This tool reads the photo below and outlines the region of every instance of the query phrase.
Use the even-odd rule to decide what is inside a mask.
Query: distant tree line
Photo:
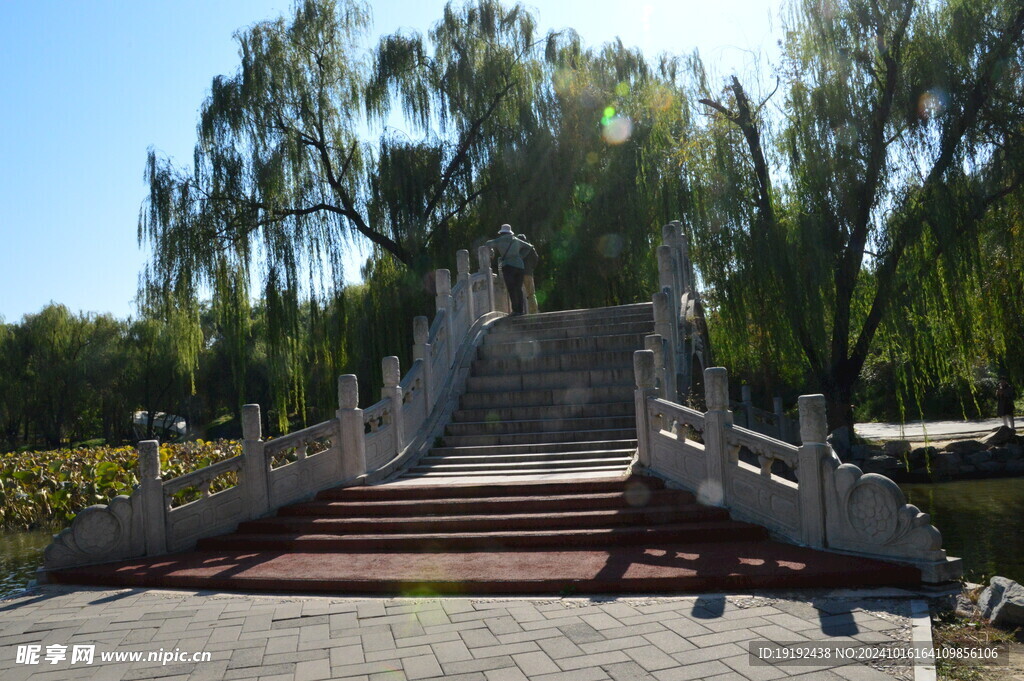
[[[522,6],[484,0],[448,5],[430,32],[386,35],[367,57],[359,42],[371,24],[368,6],[355,1],[304,0],[289,15],[240,30],[237,72],[216,77],[201,108],[193,166],[180,167],[151,150],[145,167],[149,190],[138,225],[139,243],[153,248],[139,296],[139,322],[77,317],[54,307],[3,328],[4,358],[19,357],[1,396],[7,441],[115,432],[126,408],[179,410],[197,424],[259,400],[274,432],[317,420],[332,411],[335,374],[358,373],[365,402],[374,402],[380,383],[379,357],[396,353],[407,366],[413,315],[431,313],[433,268],[454,268],[455,249],[474,249],[506,221],[537,244],[542,264],[536,278],[543,310],[648,301],[656,282],[654,255],[662,223],[681,218],[690,232],[716,358],[763,397],[821,391],[828,397],[831,426],[851,425],[854,417],[914,413],[919,407],[984,411],[978,392],[997,371],[1024,380],[1024,253],[1021,244],[1024,168],[1024,8],[1017,0],[792,0],[783,14],[782,58],[769,75],[721,79],[695,55],[664,55],[653,62],[619,42],[588,48],[571,29],[538,36],[534,17]],[[343,285],[344,252],[357,240],[373,247],[359,287]],[[56,352],[77,368],[47,379],[56,370],[27,359],[32,352]],[[124,383],[116,387],[102,367],[110,346]],[[60,342],[42,341],[52,316]],[[87,393],[89,408],[68,406]],[[375,141],[365,140],[366,129],[383,130]]]

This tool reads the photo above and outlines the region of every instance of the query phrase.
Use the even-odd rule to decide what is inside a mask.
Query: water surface
[[[1024,584],[1024,478],[1006,478],[923,484],[907,484],[901,485],[910,502],[931,516],[932,524],[939,528],[943,536],[943,547],[949,555],[963,558],[965,576],[972,582],[986,582],[992,575],[1002,575]]]
[[[30,580],[35,579],[35,572],[42,562],[42,552],[52,539],[53,532],[48,530],[21,532],[0,532],[0,598],[14,594],[25,588]]]

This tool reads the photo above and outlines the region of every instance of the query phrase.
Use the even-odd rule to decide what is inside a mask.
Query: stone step
[[[478,409],[460,409],[453,413],[452,422],[495,421],[508,421],[550,418],[579,418],[603,416],[635,416],[635,406],[633,402],[620,401],[607,403],[547,405],[512,407],[501,407]]]
[[[290,551],[308,553],[344,551],[406,551],[429,552],[487,550],[520,550],[546,548],[609,546],[673,543],[685,545],[689,543],[723,541],[759,541],[767,538],[767,532],[761,527],[735,521],[712,521],[658,525],[653,527],[640,526],[528,531],[446,532],[351,535],[283,533],[279,534],[241,533],[200,540],[196,550],[207,551],[239,549],[248,550]]]
[[[465,454],[458,450],[454,454],[436,455],[431,453],[419,459],[416,466],[466,464],[527,464],[551,462],[576,461],[596,459],[620,459],[625,458],[628,462],[636,451],[636,447],[631,448],[593,450],[587,449],[571,452],[544,452],[513,454]]]
[[[329,488],[318,493],[316,499],[324,501],[392,502],[406,500],[426,500],[473,498],[519,497],[531,499],[548,495],[580,495],[612,493],[622,495],[626,493],[636,494],[636,490],[664,490],[663,480],[646,476],[636,476],[629,480],[613,477],[596,480],[565,482],[566,481],[550,482],[542,481],[444,487],[432,486],[411,486],[381,485]]]
[[[538,464],[534,466],[521,466],[498,470],[481,469],[477,470],[448,470],[436,471],[428,468],[415,471],[407,471],[398,478],[404,481],[440,480],[435,484],[446,484],[451,481],[470,482],[474,479],[487,480],[496,478],[507,479],[516,477],[529,478],[556,476],[594,476],[623,475],[628,469],[631,459],[621,461],[610,461],[606,463],[594,463],[572,467],[550,467],[545,464]]]
[[[623,315],[645,314],[653,316],[653,307],[651,302],[640,303],[616,306],[546,312],[515,317],[504,317],[496,323],[518,325],[541,321],[549,321],[568,322],[574,320],[589,320],[607,318]]]
[[[435,447],[430,450],[429,454],[433,456],[485,456],[489,455],[500,456],[523,454],[558,454],[582,451],[596,451],[616,449],[637,450],[637,439],[623,439],[621,440],[608,440],[512,445],[482,446],[448,447]]]
[[[576,442],[590,441],[602,439],[636,439],[636,431],[635,427],[619,429],[603,429],[587,431],[566,431],[560,432],[480,435],[444,435],[442,439],[445,447],[453,447],[505,445]]]
[[[632,401],[634,394],[634,383],[616,385],[538,389],[515,391],[477,392],[467,392],[459,398],[460,407],[467,410],[516,407],[558,406]]]
[[[503,392],[528,390],[604,387],[609,386],[625,386],[632,390],[636,386],[632,367],[612,367],[614,368],[570,371],[539,372],[508,375],[473,376],[467,378],[466,393],[487,392]]]
[[[555,325],[549,328],[533,329],[499,328],[491,330],[484,339],[483,345],[521,341],[597,336],[608,336],[626,334],[639,334],[646,335],[652,333],[654,326],[653,321],[639,321],[637,322],[614,323],[595,325],[579,325],[569,326]]]
[[[386,517],[428,515],[432,516],[554,512],[572,509],[576,511],[607,510],[640,507],[647,505],[671,505],[682,506],[695,503],[695,496],[683,490],[647,489],[632,492],[623,490],[620,479],[620,490],[615,492],[570,493],[530,496],[498,496],[431,498],[403,498],[376,500],[321,500],[295,504],[280,509],[278,516],[293,515],[320,517]],[[447,489],[467,490],[480,495],[479,487],[498,487],[493,485],[447,486]],[[387,487],[399,488],[406,485],[391,485]],[[577,485],[588,481],[576,480]]]
[[[445,474],[453,476],[471,473],[483,473],[495,475],[518,474],[525,469],[553,472],[571,469],[619,468],[625,470],[632,460],[632,452],[597,456],[584,459],[565,458],[561,459],[505,462],[497,462],[489,461],[481,463],[455,462],[432,462],[415,465],[408,469],[408,473],[414,475],[429,473]]]
[[[492,330],[532,330],[558,327],[581,326],[594,327],[611,324],[640,322],[653,323],[653,315],[649,308],[645,311],[635,311],[616,314],[612,313],[599,315],[572,317],[554,317],[528,316],[501,319],[493,324]]]
[[[445,428],[446,435],[490,435],[561,432],[568,431],[593,430],[597,428],[612,429],[626,429],[635,426],[635,417],[628,415],[610,417],[606,416],[592,417],[560,418],[528,420],[502,421],[452,422]]]
[[[921,576],[918,568],[814,550],[774,541],[717,541],[708,543],[656,544],[523,551],[431,552],[342,552],[311,555],[286,552],[241,550],[189,552],[172,557],[161,556],[54,571],[48,576],[53,583],[138,587],[277,593],[397,596],[421,593],[459,597],[487,595],[496,597],[523,596],[560,598],[570,591],[575,595],[668,594],[749,593],[754,590],[837,589],[884,587],[920,588]]]
[[[496,342],[481,345],[478,349],[478,358],[485,360],[515,357],[524,359],[541,356],[558,355],[569,352],[593,352],[622,350],[631,352],[640,349],[644,349],[644,333],[608,335],[540,340],[527,340],[504,343]]]
[[[495,516],[490,514],[461,514],[439,517],[434,515],[382,517],[316,517],[297,515],[280,516],[241,523],[237,532],[245,534],[261,533],[274,534],[290,533],[299,534],[328,535],[370,534],[375,535],[451,532],[495,532]],[[649,527],[698,521],[725,521],[729,519],[727,510],[696,504],[678,506],[648,506],[641,508],[625,508],[594,510],[563,509],[558,511],[520,512],[502,515],[500,529],[505,532],[516,530],[569,530],[577,528],[607,528],[632,524],[642,524]]]
[[[471,375],[477,376],[560,371],[582,370],[598,367],[608,368],[615,367],[632,367],[633,350],[617,350],[611,351],[569,353],[532,357],[513,356],[504,358],[480,359],[474,360],[471,366]]]

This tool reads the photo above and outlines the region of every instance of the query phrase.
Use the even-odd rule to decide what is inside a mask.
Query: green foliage
[[[90,448],[17,452],[0,455],[0,526],[4,529],[27,529],[37,527],[49,527],[56,530],[69,524],[77,512],[91,504],[106,503],[118,494],[130,494],[137,482],[137,450],[133,447],[98,447]],[[203,442],[202,440],[179,445],[161,445],[160,452],[162,478],[168,480],[238,454],[239,443],[232,441]],[[211,488],[214,493],[224,488],[227,483],[215,481]],[[183,490],[175,503],[185,503],[189,490]]]
[[[936,2],[847,0],[824,3],[806,0],[791,5],[777,82],[747,90],[735,77],[718,93],[699,60],[694,60],[695,94],[707,116],[695,132],[686,167],[694,192],[695,253],[710,294],[720,357],[746,367],[766,363],[776,375],[802,374],[828,397],[831,425],[850,424],[852,392],[871,352],[884,352],[906,358],[897,366],[898,380],[920,394],[924,385],[969,383],[977,357],[997,359],[1015,332],[1013,315],[999,310],[1007,305],[989,295],[986,251],[1006,233],[1005,206],[1019,199],[1024,171],[1019,98],[1024,30],[1024,8],[1007,0]],[[1015,283],[1020,278],[1003,267],[1001,272]]]

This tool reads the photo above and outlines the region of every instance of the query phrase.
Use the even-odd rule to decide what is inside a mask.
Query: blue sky
[[[0,28],[0,237],[0,317],[11,323],[53,301],[78,311],[131,315],[139,275],[149,254],[137,245],[136,231],[139,208],[147,193],[142,174],[147,148],[151,146],[185,165],[191,157],[198,110],[214,75],[234,72],[238,63],[235,30],[290,10],[289,0],[151,0],[137,1],[7,0]],[[650,57],[665,51],[685,54],[696,48],[721,74],[751,72],[756,54],[771,54],[778,34],[779,0],[629,0],[535,0],[523,3],[533,9],[542,31],[573,26],[590,46],[621,38],[626,45],[640,47]],[[439,0],[380,0],[372,2],[375,36],[402,28],[426,31],[440,16],[445,3]],[[349,275],[358,275],[358,266],[348,267]]]

